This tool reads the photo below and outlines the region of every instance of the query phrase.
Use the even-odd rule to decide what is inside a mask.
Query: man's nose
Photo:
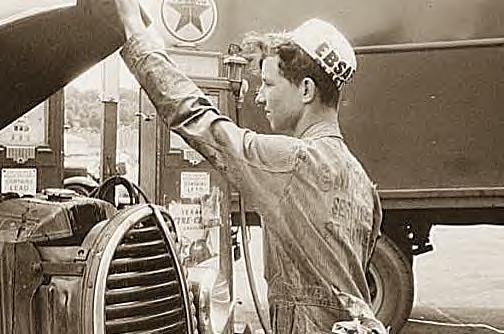
[[[265,104],[265,100],[264,96],[262,92],[262,89],[258,89],[256,93],[255,101],[256,105],[260,106],[264,106]]]

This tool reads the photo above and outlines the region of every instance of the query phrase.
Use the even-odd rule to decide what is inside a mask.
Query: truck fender
[[[70,185],[81,185],[85,187],[91,188],[95,188],[99,186],[99,184],[94,180],[89,177],[85,176],[73,176],[63,180],[64,187],[66,187]]]

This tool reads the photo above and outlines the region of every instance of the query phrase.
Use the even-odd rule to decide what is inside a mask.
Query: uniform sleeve
[[[378,240],[381,236],[381,228],[383,216],[382,208],[378,190],[375,184],[373,187],[373,218],[371,234],[369,239],[366,269],[368,268]]]
[[[221,115],[219,111],[193,82],[179,70],[160,45],[147,35],[141,35],[130,38],[121,51],[124,61],[146,92],[153,103],[159,116],[192,147],[205,157],[224,177],[248,196],[253,196],[254,202],[271,206],[273,201],[280,200],[297,166],[303,144],[300,139],[278,135],[263,135],[239,127],[226,116]]]

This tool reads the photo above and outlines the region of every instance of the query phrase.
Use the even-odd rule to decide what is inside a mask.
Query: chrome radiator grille
[[[134,225],[124,236],[116,249],[108,272],[105,296],[105,327],[106,333],[132,333],[136,334],[145,333],[187,333],[186,312],[180,281],[180,273],[177,271],[173,256],[162,231],[155,220],[151,217]]]

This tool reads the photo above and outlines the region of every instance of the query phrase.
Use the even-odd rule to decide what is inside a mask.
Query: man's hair
[[[315,83],[318,90],[321,103],[332,107],[336,107],[339,100],[340,93],[336,85],[320,65],[303,50],[289,38],[288,34],[284,33],[273,33],[261,35],[254,33],[250,33],[244,37],[242,44],[242,53],[251,63],[252,68],[261,69],[263,60],[267,57],[279,55],[279,66],[280,74],[293,84],[299,86],[305,77],[311,78]]]

